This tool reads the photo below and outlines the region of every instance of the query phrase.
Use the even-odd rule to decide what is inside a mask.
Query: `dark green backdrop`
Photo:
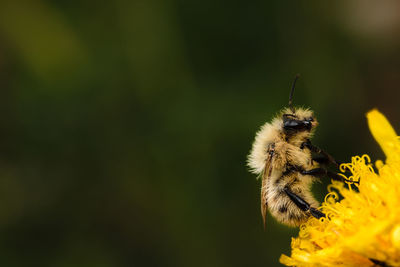
[[[99,1],[1,0],[0,5],[0,266],[83,266],[115,267],[124,266],[278,266],[279,255],[290,251],[290,239],[298,230],[277,224],[272,217],[267,217],[267,229],[263,230],[259,204],[259,182],[247,170],[245,163],[256,129],[287,103],[289,88],[295,73],[302,73],[295,94],[295,103],[312,107],[320,122],[314,142],[344,162],[353,155],[370,154],[373,160],[383,156],[367,130],[364,113],[375,106],[386,114],[396,128],[400,130],[399,90],[400,78],[400,22],[398,1],[309,1],[133,0]],[[315,185],[315,193],[321,201],[326,189],[326,182]]]

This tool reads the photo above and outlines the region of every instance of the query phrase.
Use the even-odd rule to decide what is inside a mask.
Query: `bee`
[[[289,226],[298,226],[306,221],[311,215],[318,219],[326,215],[318,210],[319,204],[311,192],[311,186],[313,182],[324,176],[328,176],[334,179],[343,179],[337,174],[326,169],[329,164],[339,165],[334,158],[324,151],[312,144],[310,140],[318,123],[312,110],[293,106],[292,102],[295,85],[300,75],[296,75],[291,88],[288,107],[283,109],[271,122],[265,123],[257,133],[247,162],[251,172],[260,176],[262,180],[261,193],[261,214],[265,225],[267,210],[280,222]]]

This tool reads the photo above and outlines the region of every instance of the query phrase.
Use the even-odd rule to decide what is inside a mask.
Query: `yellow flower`
[[[319,220],[312,217],[300,227],[299,237],[292,239],[292,249],[291,256],[281,255],[280,263],[291,266],[400,266],[400,140],[393,128],[384,116],[376,110],[372,110],[367,114],[368,124],[372,134],[386,155],[386,162],[379,161],[375,164],[377,171],[375,171],[368,155],[352,157],[352,162],[339,166],[342,172],[347,168],[352,174],[348,177],[343,176],[346,182],[333,181],[328,187],[328,192],[320,209],[328,216]]]

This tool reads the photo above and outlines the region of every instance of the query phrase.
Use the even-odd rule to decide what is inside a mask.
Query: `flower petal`
[[[392,154],[393,149],[396,145],[399,146],[399,141],[397,135],[395,131],[385,116],[376,109],[372,109],[374,110],[369,111],[366,116],[368,121],[369,128],[373,136],[378,143],[381,147],[385,154],[389,158]]]

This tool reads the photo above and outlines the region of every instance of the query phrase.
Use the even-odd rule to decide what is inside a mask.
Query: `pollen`
[[[328,187],[328,192],[320,210],[326,214],[326,218],[317,219],[310,217],[308,221],[301,225],[298,237],[292,239],[292,246],[291,256],[282,255],[280,259],[281,263],[288,266],[400,266],[400,138],[383,114],[375,109],[367,113],[368,125],[373,136],[384,152],[386,157],[385,161],[378,160],[375,164],[371,164],[371,158],[367,155],[353,157],[350,163],[341,164],[340,169],[345,182],[333,181]]]

